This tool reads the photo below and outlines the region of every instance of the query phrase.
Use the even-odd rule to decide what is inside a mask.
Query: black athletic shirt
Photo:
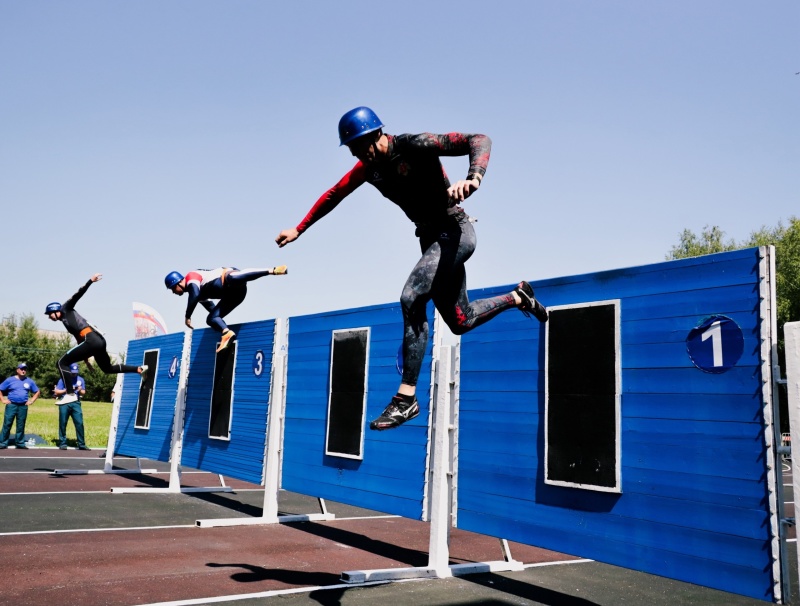
[[[488,136],[477,134],[452,133],[441,135],[423,133],[415,135],[405,134],[396,136],[388,135],[388,152],[386,158],[366,165],[360,161],[335,185],[320,197],[296,229],[301,233],[332,210],[348,195],[365,182],[372,184],[387,198],[399,206],[412,222],[419,224],[433,223],[445,217],[447,208],[453,205],[446,193],[451,184],[438,157],[443,156],[458,156],[469,155],[470,166],[467,175],[477,174],[483,177],[487,167],[491,149],[491,141]]]
[[[71,297],[62,305],[62,314],[61,321],[69,333],[76,338],[78,343],[83,342],[85,338],[80,336],[80,332],[87,327],[94,328],[73,308],[79,299],[85,294],[92,283],[91,278]]]

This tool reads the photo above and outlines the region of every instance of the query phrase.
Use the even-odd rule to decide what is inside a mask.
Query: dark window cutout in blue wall
[[[547,325],[546,380],[546,483],[612,492],[620,492],[619,447],[619,348],[618,301],[606,301],[552,309]]]
[[[365,328],[333,331],[330,373],[330,388],[326,437],[326,454],[356,459],[363,459],[364,422],[366,402],[367,370],[370,328]]]
[[[143,364],[148,366],[149,370],[144,381],[141,382],[136,411],[135,424],[135,428],[144,429],[149,429],[150,425],[152,403],[154,392],[154,388],[158,365],[159,350],[149,350],[144,352],[143,360]]]
[[[231,416],[233,391],[233,382],[237,344],[235,341],[216,354],[214,376],[209,424],[209,437],[227,440],[230,439]]]

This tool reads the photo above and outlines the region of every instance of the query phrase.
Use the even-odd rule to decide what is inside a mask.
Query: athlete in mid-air
[[[429,133],[392,135],[383,132],[383,124],[375,113],[367,107],[358,107],[346,113],[339,122],[340,145],[347,145],[358,161],[352,170],[319,198],[302,221],[294,228],[281,231],[275,241],[281,247],[294,241],[313,224],[331,211],[347,196],[364,183],[370,183],[384,196],[399,206],[416,226],[422,255],[405,284],[400,300],[404,319],[402,382],[397,393],[381,415],[370,423],[370,428],[377,430],[391,429],[419,415],[415,391],[428,339],[426,304],[431,299],[453,333],[463,334],[488,321],[504,310],[516,308],[544,323],[548,319],[545,307],[535,299],[532,287],[523,280],[508,294],[470,302],[467,295],[465,263],[475,250],[476,238],[472,222],[459,204],[479,189],[489,161],[491,142],[486,135],[454,133],[439,135]],[[466,178],[451,184],[441,164],[440,156],[469,156],[469,167]]]
[[[284,275],[288,273],[287,267],[284,265],[271,268],[257,268],[240,270],[235,268],[198,269],[188,272],[185,276],[176,271],[170,272],[165,278],[165,286],[175,294],[181,296],[187,292],[189,296],[185,316],[185,325],[193,329],[191,317],[198,303],[209,312],[206,322],[213,329],[222,334],[216,350],[218,352],[227,347],[236,334],[226,325],[223,318],[244,301],[247,293],[247,282],[269,275]],[[219,301],[215,304],[210,300],[215,299]]]
[[[92,326],[75,310],[75,306],[78,301],[87,291],[91,284],[98,281],[102,278],[102,274],[97,273],[92,276],[77,292],[64,303],[55,302],[49,303],[46,307],[45,314],[53,321],[61,321],[67,330],[77,340],[77,345],[71,349],[58,360],[58,369],[67,393],[60,396],[57,400],[59,404],[68,404],[79,400],[74,391],[74,386],[77,381],[77,373],[72,372],[71,365],[81,360],[87,361],[92,356],[100,369],[106,374],[129,373],[137,373],[144,375],[148,369],[147,365],[137,366],[121,364],[112,364],[107,349],[106,341],[102,334]]]

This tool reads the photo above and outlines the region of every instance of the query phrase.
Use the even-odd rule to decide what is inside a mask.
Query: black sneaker
[[[91,450],[91,448],[87,446],[83,445],[85,446],[80,446],[79,445],[78,450],[89,451]]]
[[[61,450],[67,450],[67,446],[65,445],[60,445],[58,448]]]
[[[528,282],[522,280],[514,290],[520,298],[522,302],[518,308],[526,317],[530,317],[531,312],[540,322],[546,322],[548,319],[548,313],[545,307],[539,302],[535,298],[533,289]]]
[[[419,406],[416,397],[411,403],[407,403],[397,396],[393,396],[392,400],[380,416],[370,423],[370,429],[379,431],[394,428],[418,416],[419,412]]]

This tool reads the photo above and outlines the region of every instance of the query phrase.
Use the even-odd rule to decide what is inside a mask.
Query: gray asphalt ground
[[[458,578],[399,581],[364,585],[329,584],[330,574],[320,586],[248,592],[264,579],[259,567],[233,564],[224,573],[228,591],[210,592],[206,598],[185,599],[177,592],[169,601],[143,602],[131,597],[130,604],[235,604],[241,606],[270,605],[322,605],[357,606],[370,604],[471,605],[617,606],[630,604],[660,606],[689,605],[756,606],[765,602],[595,562],[565,558],[530,565],[522,572],[476,574]],[[0,511],[3,517],[0,532],[0,565],[8,582],[19,561],[13,549],[29,532],[31,539],[76,530],[93,530],[89,537],[123,528],[144,528],[192,525],[197,519],[260,516],[264,493],[247,483],[226,482],[237,490],[233,493],[157,494],[109,495],[109,485],[164,486],[168,465],[142,460],[142,467],[154,467],[163,472],[157,476],[53,476],[52,469],[102,469],[99,452],[84,453],[43,449],[20,451],[9,449],[0,453]],[[306,496],[282,492],[279,505],[282,513],[306,513],[316,511],[317,501]],[[327,506],[339,518],[376,518],[371,524],[383,524],[382,514],[328,501]],[[375,538],[365,537],[355,548],[392,558],[389,534]],[[11,602],[0,596],[0,604],[64,604],[51,594],[45,602],[19,588],[19,579],[10,582],[21,591]],[[798,588],[796,542],[789,543],[793,604],[800,604]],[[184,470],[184,484],[207,482],[217,476]],[[315,541],[346,536],[341,529],[311,532]],[[99,598],[90,601],[72,600],[82,606],[123,603]],[[301,573],[311,579],[325,576],[312,563]],[[114,462],[121,467],[135,468],[136,460],[120,458]],[[791,480],[787,477],[787,501],[792,501]]]

